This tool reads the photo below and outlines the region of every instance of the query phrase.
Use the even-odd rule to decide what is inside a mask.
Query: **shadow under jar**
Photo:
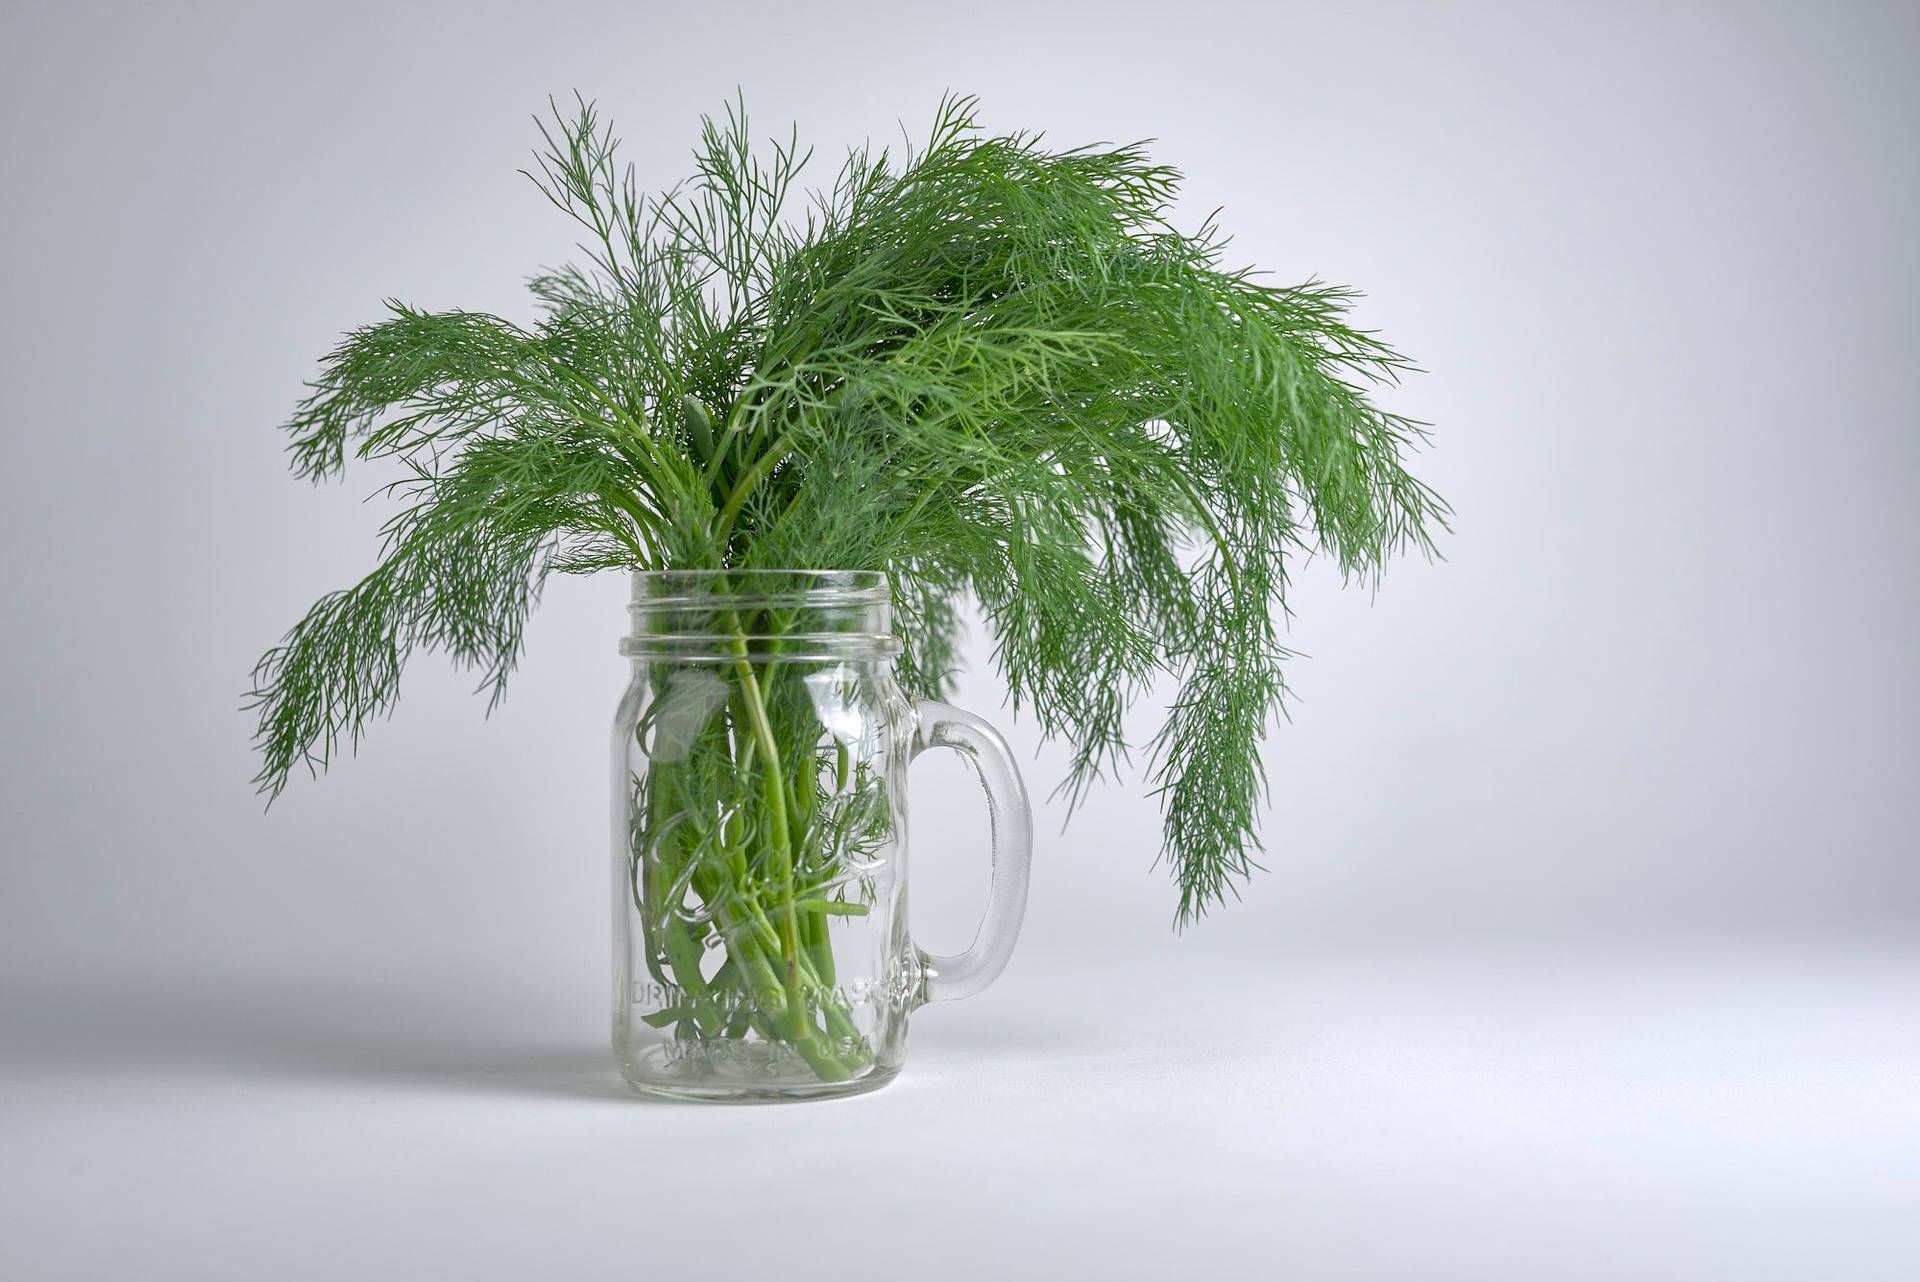
[[[944,704],[908,701],[895,680],[889,582],[877,571],[641,571],[633,576],[632,632],[621,645],[633,668],[614,726],[615,1048],[625,1080],[639,1093],[700,1100],[783,1100],[851,1094],[884,1085],[903,1064],[908,1015],[922,1003],[977,993],[1002,971],[1016,939],[1027,892],[1032,817],[1006,744],[985,721]],[[915,755],[939,746],[967,757],[984,784],[993,821],[992,884],[986,917],[972,946],[957,957],[933,957],[914,947],[907,930],[906,772]]]

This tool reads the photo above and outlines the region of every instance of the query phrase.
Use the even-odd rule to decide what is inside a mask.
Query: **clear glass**
[[[909,1013],[927,1001],[966,996],[983,988],[1003,969],[1017,935],[1027,890],[1032,821],[1024,788],[1003,740],[981,719],[942,704],[909,702],[894,679],[889,584],[878,573],[818,571],[640,572],[633,577],[632,632],[621,645],[633,668],[614,726],[615,1047],[624,1078],[640,1093],[704,1100],[774,1100],[845,1095],[885,1085],[902,1067]],[[993,823],[992,886],[986,918],[972,947],[956,957],[932,957],[913,946],[907,931],[906,772],[912,758],[935,747],[956,750],[973,764],[985,788]]]

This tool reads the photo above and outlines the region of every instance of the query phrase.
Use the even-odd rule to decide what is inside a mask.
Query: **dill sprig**
[[[1012,700],[1073,751],[1064,789],[1071,803],[1128,761],[1128,711],[1153,680],[1171,675],[1179,691],[1144,756],[1165,813],[1164,856],[1179,884],[1182,923],[1223,899],[1256,865],[1263,780],[1257,748],[1285,699],[1281,630],[1290,560],[1317,550],[1350,576],[1370,579],[1396,550],[1430,551],[1448,510],[1404,465],[1424,427],[1374,404],[1372,393],[1410,368],[1403,356],[1347,321],[1352,292],[1315,282],[1284,288],[1222,263],[1226,242],[1214,221],[1183,234],[1168,219],[1181,177],[1137,145],[1050,150],[1038,134],[987,134],[969,97],[944,100],[927,140],[902,154],[857,147],[825,190],[798,186],[810,155],[793,136],[756,150],[743,106],[704,121],[692,179],[665,195],[644,195],[592,103],[552,113],[532,181],[584,231],[585,262],[532,277],[540,317],[529,329],[474,312],[423,313],[399,304],[334,349],[289,424],[295,472],[319,480],[339,473],[347,456],[398,459],[409,471],[378,567],[356,586],[322,599],[255,671],[263,791],[276,795],[298,764],[317,770],[393,703],[406,657],[435,650],[480,671],[496,699],[520,655],[524,622],[546,575],[616,568],[881,568],[893,576],[910,691],[937,698],[951,679],[962,597],[978,599]]]

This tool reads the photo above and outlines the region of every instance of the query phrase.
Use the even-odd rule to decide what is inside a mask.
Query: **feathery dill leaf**
[[[496,699],[518,657],[524,619],[546,575],[611,568],[877,568],[892,574],[909,690],[932,698],[947,688],[957,655],[959,600],[977,598],[993,636],[993,661],[1045,734],[1071,744],[1070,800],[1127,763],[1129,709],[1154,680],[1171,676],[1179,690],[1144,762],[1165,814],[1164,857],[1179,885],[1182,923],[1224,899],[1257,865],[1263,782],[1257,748],[1285,699],[1280,632],[1290,558],[1316,550],[1364,580],[1401,549],[1431,553],[1448,508],[1405,468],[1425,429],[1370,399],[1410,364],[1347,319],[1352,293],[1317,283],[1281,288],[1222,263],[1225,241],[1213,222],[1185,235],[1167,221],[1180,176],[1135,146],[1048,150],[1037,135],[985,133],[970,98],[947,98],[925,143],[901,156],[855,148],[827,189],[802,194],[797,180],[810,155],[793,136],[757,151],[741,105],[704,122],[690,182],[663,195],[644,196],[592,103],[551,113],[533,182],[582,229],[585,264],[542,271],[529,282],[541,315],[530,331],[486,315],[406,309],[345,337],[289,423],[295,472],[318,480],[339,473],[347,456],[400,458],[414,473],[377,568],[355,588],[323,598],[255,672],[264,791],[277,794],[296,765],[320,766],[393,704],[404,659],[425,649],[480,670]]]

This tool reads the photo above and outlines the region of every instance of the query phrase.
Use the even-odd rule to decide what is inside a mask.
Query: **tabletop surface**
[[[1398,955],[1291,961],[1263,973],[1184,966],[1078,974],[1043,956],[977,1000],[918,1013],[907,1071],[887,1090],[854,1100],[763,1108],[654,1104],[623,1094],[599,1030],[571,1003],[408,986],[214,983],[46,989],[10,1000],[0,1104],[0,1272],[23,1278],[501,1278],[699,1268],[792,1277],[1159,1276],[1259,1266],[1278,1278],[1911,1278],[1920,1275],[1920,957],[1815,949],[1800,953]]]

